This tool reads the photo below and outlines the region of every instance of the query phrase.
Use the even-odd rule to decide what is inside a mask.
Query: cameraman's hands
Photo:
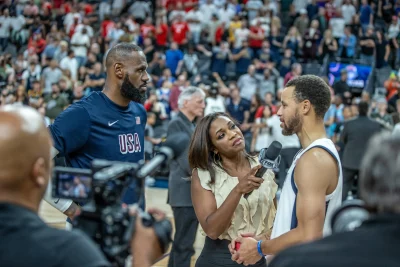
[[[142,222],[139,217],[136,218],[135,231],[133,238],[132,236],[131,245],[131,253],[133,256],[133,266],[149,267],[159,258],[163,255],[162,249],[160,245],[156,234],[153,227],[147,227],[143,226]],[[154,217],[157,222],[165,218],[165,213],[157,209],[149,209],[148,212],[150,214]],[[133,215],[137,215],[137,211],[133,211]]]
[[[261,168],[261,164],[257,166],[252,168],[249,173],[245,176],[241,178],[239,178],[239,183],[236,185],[235,190],[241,194],[245,194],[259,188],[264,180],[265,179],[255,177],[256,172]]]

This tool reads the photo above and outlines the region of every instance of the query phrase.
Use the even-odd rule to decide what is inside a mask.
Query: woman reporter
[[[274,200],[277,188],[272,170],[268,170],[261,179],[254,176],[260,167],[257,157],[249,156],[245,151],[245,144],[243,134],[232,119],[226,113],[213,113],[203,118],[198,124],[192,137],[189,152],[189,162],[192,169],[192,178],[191,191],[193,204],[196,214],[201,226],[201,233],[206,236],[204,248],[196,263],[196,267],[221,266],[219,267],[239,266],[231,258],[232,245],[230,243],[242,234],[255,236],[259,239],[269,238],[276,211]],[[266,266],[264,256],[259,262],[252,266]],[[249,192],[253,192],[247,199],[242,196]]]

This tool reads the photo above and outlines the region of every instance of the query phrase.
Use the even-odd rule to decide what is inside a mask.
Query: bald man
[[[148,66],[145,55],[139,46],[127,43],[120,43],[112,48],[107,54],[105,63],[107,77],[103,91],[91,93],[88,97],[72,105],[57,117],[53,124],[49,126],[54,144],[54,155],[59,153],[64,156],[69,167],[90,169],[92,160],[99,159],[136,163],[144,159],[144,133],[147,117],[143,104],[146,98],[147,85],[150,79],[146,70]],[[60,199],[52,199],[50,194],[51,190],[49,187],[45,200],[58,209],[71,217],[74,213],[77,206],[71,201]],[[134,184],[128,188],[122,199],[123,203],[130,204],[138,202],[139,198],[134,192]]]
[[[39,206],[47,187],[52,167],[52,160],[51,153],[52,141],[41,116],[37,111],[29,107],[5,106],[0,109],[0,262],[0,266],[27,267],[35,266],[46,267],[112,267],[98,248],[85,234],[78,230],[66,231],[55,229],[47,226],[38,215]],[[163,253],[156,234],[153,228],[144,227],[140,220],[136,220],[135,234],[131,242],[131,253],[135,255],[132,262],[133,266],[150,267]],[[164,219],[165,215],[157,209],[148,210],[158,220]]]
[[[101,252],[90,239],[80,231],[69,232],[50,228],[38,216],[39,205],[48,185],[52,164],[50,152],[52,144],[50,136],[43,122],[42,116],[33,109],[25,107],[6,106],[0,110],[0,241],[0,266],[39,266],[43,267],[52,266],[110,266]]]

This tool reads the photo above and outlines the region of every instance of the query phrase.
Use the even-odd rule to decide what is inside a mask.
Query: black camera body
[[[165,252],[171,241],[172,225],[168,220],[156,221],[151,215],[140,210],[141,202],[134,204],[138,206],[139,214],[135,217],[130,215],[128,208],[123,208],[121,200],[123,194],[126,188],[130,186],[134,186],[136,195],[141,196],[144,192],[144,183],[142,179],[136,178],[135,174],[141,166],[140,164],[107,161],[103,160],[94,160],[92,163],[92,169],[80,169],[60,167],[55,167],[52,181],[53,197],[58,198],[70,199],[81,205],[81,213],[72,223],[74,228],[80,229],[90,236],[100,247],[103,252],[110,262],[115,266],[125,266],[125,260],[130,254],[130,242],[135,230],[134,228],[136,219],[141,219],[144,227],[154,227],[159,240],[160,246]]]

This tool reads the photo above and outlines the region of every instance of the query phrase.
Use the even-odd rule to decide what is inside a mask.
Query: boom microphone
[[[148,176],[154,173],[163,163],[171,160],[180,156],[187,147],[190,141],[187,135],[180,133],[174,133],[169,136],[161,148],[160,148],[158,153],[146,164],[138,170],[136,174],[137,178],[143,179]]]
[[[262,178],[265,173],[268,169],[273,169],[279,166],[280,160],[280,153],[282,149],[282,144],[277,141],[273,141],[268,148],[265,148],[260,151],[259,157],[259,161],[262,166],[257,172],[256,171],[255,177]],[[246,194],[245,193],[244,198],[247,199],[252,192],[250,192]]]

